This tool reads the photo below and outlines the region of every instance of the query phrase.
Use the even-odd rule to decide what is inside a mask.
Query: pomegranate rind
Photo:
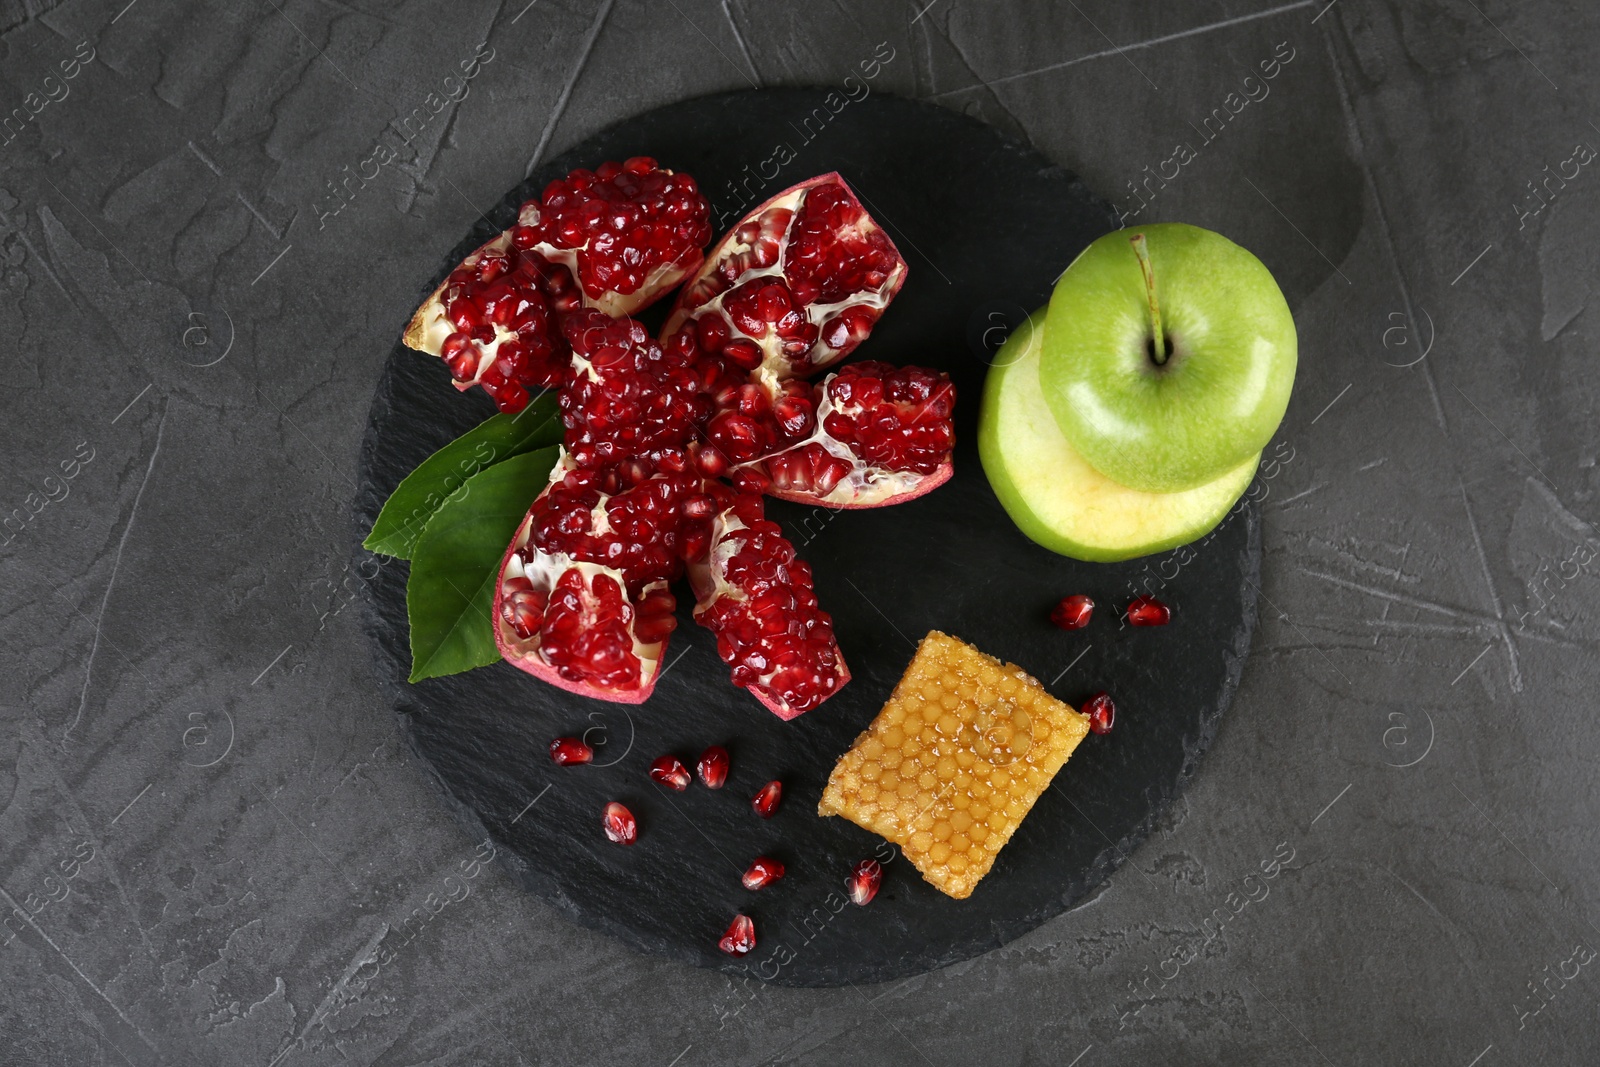
[[[908,481],[909,487],[901,488],[886,487],[882,493],[849,494],[843,499],[838,498],[839,486],[825,496],[769,488],[764,495],[795,503],[823,506],[836,510],[862,510],[906,503],[919,498],[947,483],[953,474],[953,462],[947,461],[931,474],[914,476],[915,482]]]

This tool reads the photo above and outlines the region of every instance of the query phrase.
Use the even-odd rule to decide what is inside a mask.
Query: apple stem
[[[1152,358],[1157,365],[1164,365],[1168,357],[1165,333],[1156,292],[1153,268],[1148,252],[1146,236],[1142,233],[1137,233],[1129,239],[1140,265],[1146,289],[1150,319],[1153,333],[1153,345]]]

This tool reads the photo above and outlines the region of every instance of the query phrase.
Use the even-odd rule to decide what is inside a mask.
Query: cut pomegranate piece
[[[651,765],[649,775],[652,780],[676,792],[684,792],[689,786],[692,780],[689,771],[677,757],[669,754],[658,758]]]
[[[725,953],[735,956],[744,956],[756,948],[756,939],[754,923],[751,918],[738,913],[719,942],[719,948]]]
[[[907,265],[885,231],[870,217],[839,174],[831,172],[793,186],[757,207],[715,246],[696,275],[680,293],[662,334],[666,347],[676,344],[691,354],[722,358],[769,381],[807,376],[838,361],[861,342],[904,282]]]
[[[689,575],[698,600],[694,618],[716,634],[719,655],[732,669],[733,684],[746,688],[781,719],[792,719],[826,700],[851,677],[834,637],[831,617],[818,608],[809,565],[797,558],[794,549],[777,524],[765,518],[760,496],[738,495],[712,521],[709,551],[689,564]]]
[[[699,382],[694,370],[682,356],[668,358],[640,323],[628,318],[614,319],[596,310],[582,309],[563,318],[563,336],[571,344],[572,375],[559,394],[567,451],[579,467],[592,467],[674,450],[679,455],[694,431],[697,412],[705,403],[697,398]],[[683,461],[665,464],[682,469]]]
[[[775,814],[782,795],[782,783],[775,780],[762,787],[752,799],[752,807],[757,814],[764,819],[769,819]]]
[[[882,874],[881,865],[875,860],[868,859],[857,863],[846,880],[847,892],[852,902],[858,906],[865,906],[875,897],[881,884]]]
[[[608,839],[615,843],[626,845],[635,844],[638,835],[637,822],[631,811],[619,802],[610,802],[604,808],[602,822],[604,831]]]
[[[696,768],[698,775],[705,786],[712,789],[720,789],[725,784],[730,765],[729,752],[723,746],[711,746],[704,751],[697,763]]]
[[[515,666],[571,692],[624,703],[641,703],[653,687],[668,637],[676,625],[675,600],[667,584],[682,573],[683,501],[700,498],[698,477],[620,468],[580,470],[564,454],[552,472],[551,482],[534,502],[503,559],[493,611],[496,641],[503,656]],[[710,536],[702,532],[690,539],[695,552]]]
[[[747,890],[755,891],[763,888],[781,879],[785,873],[785,865],[780,861],[764,855],[754,859],[740,880]]]
[[[1071,595],[1062,599],[1051,612],[1051,621],[1058,627],[1064,630],[1078,630],[1088,626],[1095,606],[1091,598],[1083,595]]]
[[[591,763],[594,755],[592,748],[579,738],[565,737],[552,740],[549,745],[549,751],[552,761],[559,765],[578,765]]]
[[[516,250],[505,232],[470,254],[417,310],[402,336],[407,347],[444,358],[459,391],[478,385],[493,398],[502,411],[515,412],[527,405],[529,391],[560,385],[567,375],[568,346],[559,329],[558,316],[579,306],[580,294],[564,268],[552,265],[536,253]]]
[[[952,474],[954,388],[946,374],[917,367],[896,368],[882,362],[866,361],[847,366],[810,390],[793,388],[801,383],[787,382],[771,406],[744,403],[741,408],[717,413],[706,426],[706,441],[729,458],[743,457],[742,439],[771,441],[766,455],[733,466],[735,485],[745,492],[764,492],[790,501],[841,508],[873,507],[913,500],[946,482]],[[754,419],[742,411],[754,405],[762,409]],[[760,428],[751,435],[742,422],[756,422]]]
[[[1130,626],[1162,626],[1170,621],[1171,611],[1165,604],[1153,597],[1143,595],[1133,599],[1127,607],[1126,616]]]
[[[1100,692],[1091,697],[1080,710],[1088,717],[1090,730],[1097,734],[1106,734],[1112,731],[1115,717],[1115,704],[1106,692]]]
[[[585,305],[614,317],[631,315],[659,298],[703,265],[703,249],[711,237],[709,205],[692,177],[667,170],[648,157],[634,157],[622,163],[605,162],[593,171],[579,169],[547,186],[539,200],[526,202],[508,236],[516,249],[534,251],[551,263],[563,265],[577,280]]]

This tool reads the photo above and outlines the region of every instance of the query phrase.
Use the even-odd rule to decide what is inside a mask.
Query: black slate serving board
[[[1241,506],[1193,554],[1112,565],[1079,564],[1036,547],[1012,526],[987,485],[975,449],[977,404],[989,354],[1025,311],[1044,304],[1055,278],[1086,244],[1115,226],[1114,214],[1070,173],[987,125],[947,110],[876,94],[858,101],[818,89],[739,92],[691,100],[624,121],[549,163],[509,194],[418,289],[419,301],[465,254],[514,218],[517,205],[572,168],[643,154],[695,175],[711,200],[719,234],[769,194],[817,173],[840,170],[910,261],[909,281],[858,356],[947,369],[958,387],[956,475],[946,486],[909,505],[841,513],[770,502],[769,510],[814,567],[819,600],[831,614],[854,679],[831,701],[787,724],[730,684],[710,634],[693,624],[688,596],[654,697],[632,709],[571,696],[503,664],[410,686],[403,562],[382,567],[368,589],[366,620],[381,677],[414,748],[474,835],[491,837],[516,880],[573,919],[649,952],[782,984],[812,986],[875,982],[923,972],[997,948],[1068,908],[1112,873],[1175,798],[1214,734],[1249,651],[1260,550],[1257,510]],[[892,855],[881,840],[839,818],[818,818],[815,808],[832,764],[881,707],[925,632],[939,628],[1026,668],[1071,703],[1108,688],[1120,706],[1115,732],[1085,741],[968,901],[950,901],[923,881],[902,857],[889,860],[880,897],[865,909],[843,903],[843,879],[855,860]],[[456,394],[441,363],[396,346],[386,365],[371,408],[355,508],[358,539],[397,482],[427,455],[492,412],[482,396]],[[668,794],[646,778],[650,761],[669,751],[688,762],[714,742],[732,750],[732,773],[724,790]],[[1171,625],[1157,629],[1121,628],[1115,613],[1147,584],[1175,609]],[[1089,629],[1066,635],[1047,622],[1053,602],[1078,591],[1102,605]],[[640,819],[640,842],[626,849],[604,839],[599,814],[607,800],[624,801]],[[593,766],[556,768],[545,753],[550,738],[586,732],[599,751]],[[720,954],[716,941],[739,910],[755,917],[759,947],[741,961]],[[756,895],[741,888],[739,874],[760,853],[785,861],[787,879]],[[749,808],[751,794],[773,777],[786,787],[778,816],[763,822]],[[645,320],[658,325],[666,302]]]

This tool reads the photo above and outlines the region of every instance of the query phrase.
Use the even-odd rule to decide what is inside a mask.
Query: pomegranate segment
[[[704,247],[712,237],[709,205],[692,177],[661,168],[653,158],[635,157],[623,162],[605,162],[593,171],[581,168],[547,186],[539,200],[525,203],[507,237],[516,249],[535,252],[547,261],[565,268],[581,288],[583,303],[612,317],[629,316],[658,299],[702,267]]]
[[[591,763],[593,759],[593,749],[579,738],[565,737],[552,740],[549,745],[549,751],[552,761],[559,765],[579,765]]]
[[[697,597],[695,619],[716,634],[719,656],[731,667],[733,684],[747,689],[780,718],[793,719],[833,695],[851,677],[835,640],[831,618],[818,607],[809,565],[799,559],[778,525],[765,518],[761,496],[737,495],[713,519],[709,551],[689,564],[689,576]]]
[[[1131,626],[1161,626],[1170,622],[1171,612],[1169,607],[1152,596],[1142,595],[1130,601],[1126,611],[1126,617]]]
[[[691,783],[690,773],[683,763],[675,756],[669,754],[657,758],[652,764],[649,771],[650,778],[657,783],[677,792],[685,792]]]
[[[710,789],[720,789],[725,784],[730,765],[729,752],[721,746],[711,746],[704,751],[697,763],[696,770],[703,784]]]
[[[1115,705],[1107,693],[1102,691],[1091,697],[1080,710],[1089,718],[1089,727],[1092,732],[1103,735],[1112,731],[1115,717]]]
[[[527,405],[530,391],[559,385],[567,375],[568,346],[559,329],[558,317],[579,306],[580,295],[568,272],[534,253],[513,248],[509,234],[501,234],[469,255],[417,310],[402,336],[407,347],[444,358],[458,390],[480,385],[502,411],[515,412]]]
[[[1051,620],[1058,628],[1070,631],[1082,629],[1090,622],[1095,605],[1091,598],[1083,595],[1071,595],[1062,599],[1051,612]]]
[[[769,819],[775,814],[782,795],[782,782],[774,780],[763,786],[752,799],[752,808],[762,819]]]
[[[696,275],[684,286],[662,332],[663,344],[699,358],[710,357],[726,361],[769,382],[807,376],[839,361],[861,342],[905,281],[907,265],[885,231],[870,217],[839,174],[830,172],[789,188],[756,208],[716,245]]]
[[[882,867],[876,860],[869,859],[856,863],[846,881],[847,891],[850,899],[856,906],[865,906],[875,897],[880,887],[882,878]]]
[[[629,318],[614,319],[592,309],[582,309],[563,318],[562,331],[571,348],[572,374],[558,396],[564,426],[566,450],[579,467],[589,467],[658,454],[665,450],[681,451],[693,433],[697,415],[705,406],[698,396],[699,379],[683,357],[667,357],[641,324]]]
[[[759,890],[781,879],[785,872],[785,866],[782,862],[771,857],[761,856],[753,861],[742,876],[741,881],[745,889],[753,891]]]
[[[624,845],[631,845],[636,842],[638,835],[637,821],[631,811],[619,802],[610,802],[604,808],[602,818],[602,827],[607,838],[613,842]]]
[[[723,952],[733,956],[744,956],[756,948],[756,939],[754,923],[751,918],[738,913],[719,942],[719,947]]]

